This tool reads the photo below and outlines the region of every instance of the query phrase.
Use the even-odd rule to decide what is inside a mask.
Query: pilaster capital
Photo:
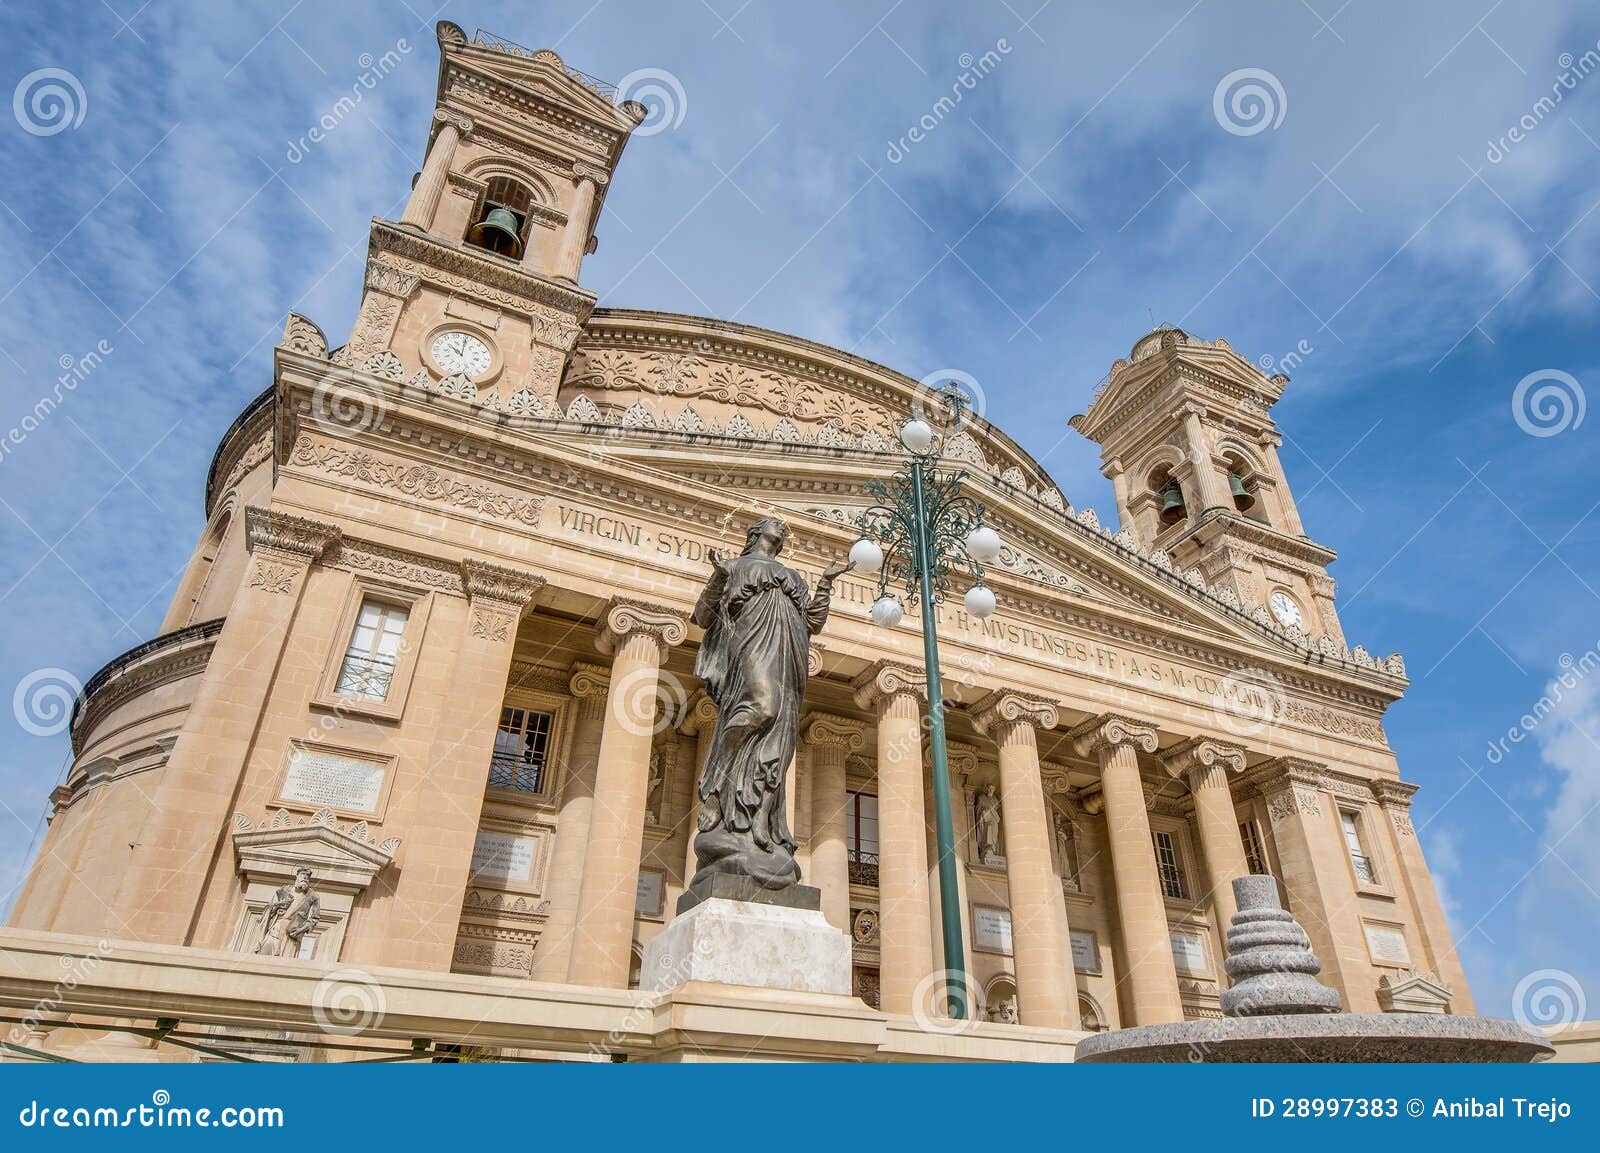
[[[474,121],[470,116],[452,109],[440,107],[435,109],[432,119],[437,123],[452,126],[463,139],[473,131]]]
[[[1380,807],[1408,810],[1419,787],[1415,784],[1399,780],[1377,779],[1368,782]]]
[[[817,676],[822,670],[823,655],[825,650],[824,646],[818,642],[811,642],[808,646],[807,673],[809,677]]]
[[[680,644],[687,635],[687,616],[677,610],[629,598],[617,597],[610,601],[603,616],[597,644],[602,652],[612,653],[623,639],[632,634],[648,635],[654,638],[663,650]]]
[[[1177,405],[1171,414],[1171,418],[1181,422],[1191,415],[1198,417],[1205,417],[1207,410],[1204,405],[1193,399],[1185,399]]]
[[[1304,816],[1321,816],[1320,794],[1329,787],[1324,764],[1293,755],[1279,757],[1267,762],[1251,773],[1250,780],[1266,800],[1269,818],[1275,825],[1299,813]]]
[[[576,662],[573,667],[569,682],[569,691],[574,698],[586,701],[596,699],[603,701],[608,693],[610,680],[609,669],[600,665],[584,662]]]
[[[965,779],[973,776],[978,770],[980,759],[980,749],[975,746],[957,741],[946,741],[947,755],[950,771],[958,777]]]
[[[547,583],[545,578],[521,570],[468,558],[460,563],[463,586],[470,602],[493,601],[520,611],[528,605]]]
[[[573,162],[572,171],[574,178],[579,181],[588,180],[602,188],[609,183],[609,176],[604,170],[580,160]]]
[[[999,689],[988,694],[972,706],[971,718],[975,729],[983,736],[998,740],[1013,725],[1024,724],[1043,729],[1053,729],[1060,719],[1057,703],[1047,698],[1012,689]]]
[[[251,552],[264,551],[287,557],[298,557],[307,564],[320,558],[326,549],[340,539],[341,531],[338,526],[257,506],[246,506],[246,543]]]
[[[1263,448],[1275,449],[1281,446],[1283,442],[1282,435],[1273,430],[1265,430],[1256,439],[1256,443]]]
[[[1154,753],[1158,745],[1157,731],[1153,726],[1121,714],[1107,713],[1080,724],[1068,734],[1078,755],[1084,757],[1105,752],[1126,744],[1148,753]]]
[[[919,701],[925,701],[927,696],[926,675],[910,667],[887,662],[880,662],[867,669],[852,682],[852,689],[856,703],[862,708],[878,710],[898,696],[910,696]]]
[[[802,723],[802,731],[806,744],[813,748],[824,747],[837,750],[841,758],[853,753],[860,753],[866,746],[866,726],[854,719],[827,713],[810,713]]]
[[[688,736],[697,736],[703,731],[715,725],[719,712],[717,705],[702,688],[697,691],[684,710],[683,717],[679,725],[679,731]]]
[[[1205,736],[1197,736],[1181,743],[1162,755],[1162,763],[1172,777],[1179,778],[1192,769],[1221,768],[1232,773],[1243,773],[1246,761],[1246,751],[1242,746]]]

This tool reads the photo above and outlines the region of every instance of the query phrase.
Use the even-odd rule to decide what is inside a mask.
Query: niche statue
[[[707,759],[700,771],[696,789],[700,804],[694,845],[697,868],[692,887],[699,889],[720,875],[748,878],[764,890],[782,890],[798,883],[800,874],[785,813],[785,777],[797,743],[801,709],[808,672],[809,638],[822,630],[829,612],[833,579],[850,569],[848,562],[824,570],[813,593],[799,574],[778,560],[788,532],[783,521],[768,516],[750,526],[742,554],[730,558],[712,550],[708,556],[714,568],[691,619],[707,630],[694,667],[719,711]]]

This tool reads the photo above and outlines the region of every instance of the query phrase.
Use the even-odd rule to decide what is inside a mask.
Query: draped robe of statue
[[[713,573],[694,610],[693,621],[707,630],[694,667],[719,711],[709,753],[696,784],[700,807],[695,845],[698,883],[718,873],[748,876],[766,889],[782,889],[799,882],[800,874],[785,811],[786,774],[798,740],[800,715],[808,672],[809,637],[821,631],[829,612],[832,576],[825,574],[812,594],[803,578],[776,558],[784,530],[782,523],[770,518],[752,527],[744,554],[724,561]],[[762,532],[777,543],[762,546]]]

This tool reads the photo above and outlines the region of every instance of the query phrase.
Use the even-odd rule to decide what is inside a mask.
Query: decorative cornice
[[[1045,729],[1053,729],[1059,721],[1058,704],[1048,698],[1012,689],[999,689],[988,694],[972,706],[971,717],[974,728],[983,736],[998,739],[1013,725],[1024,724]]]
[[[682,642],[687,636],[687,616],[678,610],[630,598],[616,597],[610,601],[603,617],[597,643],[602,652],[613,653],[623,638],[635,633],[653,637],[661,648],[670,648]]]
[[[304,558],[307,563],[317,560],[329,546],[339,540],[341,532],[338,526],[253,505],[246,508],[247,545],[251,551],[263,550],[280,555]]]
[[[470,601],[488,600],[521,610],[544,588],[547,582],[544,577],[511,568],[468,558],[461,561],[462,585]]]
[[[866,727],[859,721],[838,715],[822,713],[812,713],[803,721],[802,730],[806,744],[813,748],[825,747],[838,750],[841,758],[862,751],[866,746]]]
[[[454,595],[463,595],[463,586],[459,566],[423,553],[352,538],[343,537],[325,556],[324,563],[329,567],[361,572]]]
[[[420,267],[401,269],[428,278],[430,270],[461,277],[461,286],[481,292],[485,288],[500,289],[515,296],[514,302],[501,301],[527,313],[529,303],[547,304],[574,315],[580,323],[588,318],[594,306],[594,297],[586,291],[508,265],[467,246],[453,245],[429,234],[416,232],[379,220],[373,222],[371,237],[373,249],[417,262]]]
[[[1147,723],[1115,713],[1107,713],[1081,724],[1068,734],[1078,756],[1088,757],[1124,744],[1129,744],[1146,753],[1154,753],[1158,746],[1157,728]]]
[[[880,662],[871,666],[856,677],[851,686],[856,704],[865,709],[876,709],[899,696],[909,696],[925,702],[927,698],[926,675],[910,667],[889,662]]]
[[[1197,768],[1208,769],[1216,767],[1235,773],[1243,772],[1246,762],[1246,751],[1242,746],[1205,736],[1198,736],[1185,741],[1162,755],[1162,764],[1174,778],[1180,777],[1190,770]]]

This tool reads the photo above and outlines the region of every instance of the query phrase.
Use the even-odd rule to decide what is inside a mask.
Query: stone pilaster
[[[1012,690],[998,690],[975,704],[972,717],[977,732],[995,741],[998,751],[1015,974],[1022,1024],[1058,1028],[1078,1028],[1075,978],[1064,897],[1052,858],[1052,831],[1044,794],[1037,744],[1037,729],[1053,729],[1059,720],[1057,706],[1053,701]]]
[[[471,873],[471,863],[520,617],[545,584],[545,579],[527,572],[470,559],[461,563],[462,581],[467,600],[464,620],[455,624],[442,605],[429,622],[431,643],[452,642],[456,653],[451,683],[457,706],[441,710],[417,789],[418,797],[407,838],[405,866],[397,878],[393,903],[410,931],[391,938],[384,958],[394,965],[425,970],[450,971],[463,898]]]
[[[576,707],[570,754],[561,790],[558,823],[544,898],[549,902],[546,922],[534,955],[531,979],[559,983],[567,980],[580,891],[594,806],[595,786],[609,685],[609,668],[581,662],[574,665],[568,687]]]
[[[656,720],[660,666],[667,650],[685,639],[688,619],[678,611],[619,597],[612,601],[602,620],[600,646],[613,655],[595,789],[604,802],[594,808],[581,888],[568,980],[573,983],[616,988],[627,987],[651,748]]]
[[[802,729],[810,757],[812,810],[810,881],[821,890],[822,911],[831,925],[847,932],[851,930],[847,834],[846,757],[865,749],[865,728],[857,721],[835,715],[814,713],[808,717]]]
[[[101,926],[57,926],[64,929],[167,944],[190,944],[212,864],[225,850],[233,803],[270,698],[274,678],[301,602],[310,568],[341,535],[337,526],[251,505],[245,510],[249,568],[233,601],[162,777],[150,820],[137,845],[117,896],[105,904],[106,918]]]
[[[877,722],[877,766],[879,822],[880,1004],[885,1013],[911,1014],[917,988],[934,970],[930,917],[921,735],[921,709],[926,697],[926,680],[920,672],[881,661],[857,678],[853,685],[857,704],[874,712]]]
[[[1101,770],[1101,790],[1123,939],[1124,965],[1131,994],[1134,1023],[1141,1025],[1176,1022],[1183,1018],[1164,899],[1161,891],[1138,760],[1138,752],[1155,753],[1158,741],[1154,727],[1116,714],[1106,714],[1079,727],[1071,733],[1079,756],[1097,757]]]
[[[1410,812],[1413,798],[1418,786],[1398,780],[1379,779],[1371,782],[1378,805],[1388,825],[1389,840],[1427,951],[1427,966],[1451,989],[1450,1012],[1471,1014],[1475,1008],[1444,912],[1431,878]]]
[[[1196,737],[1166,752],[1161,761],[1174,778],[1186,777],[1193,799],[1197,829],[1206,866],[1207,883],[1215,917],[1219,943],[1226,938],[1236,907],[1231,880],[1249,874],[1246,856],[1227,775],[1243,772],[1246,757],[1242,747],[1207,737]]]
[[[1265,763],[1249,775],[1265,799],[1290,910],[1306,932],[1327,976],[1341,991],[1347,1012],[1378,1012],[1376,988],[1337,807],[1327,790],[1324,764],[1288,755]]]

